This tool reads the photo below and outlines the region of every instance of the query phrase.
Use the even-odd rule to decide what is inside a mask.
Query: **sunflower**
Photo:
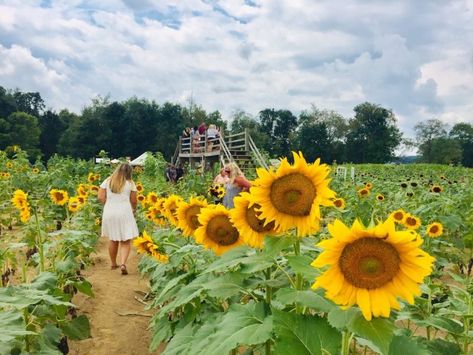
[[[36,167],[32,169],[32,173],[37,174],[41,171]]]
[[[419,248],[423,241],[419,235],[412,231],[396,231],[393,219],[389,218],[372,228],[365,229],[357,219],[350,229],[339,220],[327,226],[332,237],[317,244],[324,250],[311,265],[318,268],[328,265],[329,267],[323,274],[316,278],[312,288],[323,287],[326,291],[326,297],[344,308],[358,304],[366,320],[370,320],[374,317],[389,317],[391,308],[396,309],[401,307],[396,297],[404,298],[410,304],[414,304],[414,297],[421,294],[419,285],[432,271],[432,265],[435,259]]]
[[[435,238],[443,234],[443,226],[441,223],[437,222],[433,222],[427,226],[426,231],[429,236],[433,238]]]
[[[373,186],[373,184],[369,182],[367,183],[365,183],[365,188],[369,190],[371,190]]]
[[[403,209],[399,209],[391,213],[390,217],[396,222],[402,224],[404,224],[404,221],[407,215],[407,214]]]
[[[264,219],[266,224],[273,222],[278,232],[284,232],[294,227],[297,228],[297,236],[304,236],[318,231],[320,227],[320,205],[328,206],[333,205],[331,201],[335,196],[335,192],[330,189],[328,176],[330,169],[318,159],[312,164],[308,164],[301,153],[293,152],[294,164],[290,165],[287,158],[282,159],[277,171],[273,169],[267,170],[261,168],[257,169],[258,178],[254,181],[250,198],[252,202],[261,206],[258,211],[261,212],[260,219]]]
[[[9,178],[11,176],[9,172],[2,172],[1,175],[3,178]]]
[[[379,201],[384,201],[385,197],[383,196],[385,195],[379,194],[376,195],[376,200]]]
[[[432,185],[432,187],[430,189],[431,192],[435,193],[439,193],[443,191],[442,187],[438,185]]]
[[[221,199],[224,197],[225,193],[225,187],[221,184],[212,184],[208,190],[209,195],[216,197],[217,199]]]
[[[96,181],[97,179],[95,174],[91,172],[89,172],[87,180],[88,180],[88,182],[92,183]]]
[[[177,195],[170,195],[162,204],[162,213],[168,220],[172,225],[177,226],[178,226],[177,211],[178,204],[182,201],[181,197]]]
[[[87,186],[83,184],[79,184],[77,188],[77,195],[80,196],[86,197],[88,194],[88,188]]]
[[[418,186],[418,183],[414,181],[410,183],[413,188],[414,186],[414,188]]]
[[[97,195],[99,190],[99,187],[95,185],[89,185],[89,192],[94,195]]]
[[[342,198],[335,198],[337,199],[333,200],[333,206],[334,206],[339,209],[344,209],[346,205],[346,203],[344,199]]]
[[[20,211],[20,218],[21,222],[26,223],[31,217],[31,212],[28,205],[27,205],[23,207],[22,207]]]
[[[143,193],[144,189],[144,188],[141,182],[137,182],[136,184],[136,188],[138,193]]]
[[[409,229],[413,230],[417,229],[421,226],[421,222],[420,218],[417,217],[409,214],[407,214],[404,220],[404,226]]]
[[[134,239],[133,242],[134,247],[136,248],[138,253],[146,254],[152,257],[159,262],[164,263],[168,263],[168,256],[164,254],[164,250],[160,246],[154,242],[150,236],[143,230],[143,236]]]
[[[408,191],[407,193],[406,191],[406,196],[410,198],[411,197],[413,197],[414,193],[410,191]]]
[[[68,193],[67,191],[55,189],[52,189],[49,194],[50,194],[50,197],[53,203],[60,206],[65,205],[68,201],[69,198]]]
[[[154,192],[149,192],[146,197],[146,203],[150,205],[154,205],[158,200],[158,195]]]
[[[77,198],[79,202],[81,205],[85,204],[86,200],[87,200],[87,196],[78,195]]]
[[[198,217],[198,220],[201,225],[195,230],[194,234],[196,242],[203,245],[206,249],[211,249],[218,255],[219,255],[235,247],[243,244],[243,241],[234,225],[230,222],[230,212],[223,205],[217,205],[214,207],[208,207],[202,208]]]
[[[10,161],[9,160],[6,164],[6,168],[11,169],[13,167],[13,163]]]
[[[407,186],[407,183],[403,182],[403,184],[402,182],[400,186],[403,188],[407,188],[408,184]]]
[[[150,220],[154,223],[159,226],[164,226],[166,223],[166,218],[163,216],[161,208],[159,204],[158,203],[154,205],[150,207],[149,207],[146,213],[146,218]]]
[[[19,189],[18,189],[14,191],[11,201],[16,208],[20,210],[25,206],[29,205],[28,204],[27,199],[28,195],[23,190]]]
[[[234,208],[230,210],[230,220],[237,229],[243,241],[247,244],[255,248],[263,248],[264,237],[267,235],[273,235],[277,234],[274,222],[267,223],[258,217],[262,214],[258,211],[260,207],[258,204],[253,204],[250,200],[249,193],[245,192],[234,198]]]
[[[206,207],[208,204],[206,200],[199,198],[191,197],[189,203],[183,201],[178,205],[176,213],[177,214],[178,226],[182,231],[183,235],[189,237],[193,235],[195,231],[200,225],[198,218],[201,208]]]
[[[76,196],[72,197],[70,197],[68,203],[68,207],[69,211],[73,212],[77,212],[82,206],[82,205],[80,202],[78,197]]]
[[[145,204],[146,200],[146,196],[143,195],[138,193],[137,196],[137,201],[141,203],[143,205]]]
[[[365,197],[369,195],[370,194],[370,190],[366,188],[362,188],[358,190],[357,191],[357,192],[360,198],[361,197]]]

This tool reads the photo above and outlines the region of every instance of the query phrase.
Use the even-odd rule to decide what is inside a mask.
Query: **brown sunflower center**
[[[342,201],[340,200],[336,200],[335,199],[334,204],[337,208],[340,208],[342,205]]]
[[[265,220],[258,219],[258,216],[262,213],[255,210],[260,208],[260,205],[256,204],[246,210],[246,220],[248,224],[251,228],[257,232],[261,233],[262,232],[268,232],[274,229],[275,223],[271,222],[264,226]]]
[[[198,222],[198,216],[200,212],[201,206],[194,205],[189,207],[186,211],[186,217],[187,223],[193,230],[197,229],[197,228],[202,225]]]
[[[394,219],[398,221],[401,221],[402,220],[404,216],[402,212],[396,212],[394,215]]]
[[[339,260],[339,267],[346,280],[355,287],[369,289],[373,289],[381,287],[392,280],[399,271],[400,258],[396,249],[389,243],[377,238],[364,237],[346,245]]]
[[[55,199],[58,201],[60,201],[64,198],[62,193],[61,192],[57,192],[53,195],[55,195]]]
[[[416,223],[416,219],[411,217],[407,217],[406,220],[406,224],[410,225],[411,226],[415,226],[417,222]]]
[[[438,232],[439,231],[439,227],[436,225],[434,225],[430,227],[430,233],[434,233],[433,234]]]
[[[231,223],[228,217],[224,215],[217,215],[208,222],[206,229],[207,234],[210,239],[214,242],[220,245],[225,246],[232,245],[237,241],[239,236],[238,231]]]
[[[316,188],[309,178],[299,173],[293,173],[279,178],[273,182],[271,186],[270,197],[272,203],[278,211],[287,214],[297,216],[306,216],[310,214],[311,208],[316,195]]]

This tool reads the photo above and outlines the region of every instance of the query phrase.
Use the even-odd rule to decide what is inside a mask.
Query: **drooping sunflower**
[[[162,210],[163,215],[166,217],[171,224],[177,227],[178,226],[177,211],[178,204],[182,201],[182,197],[173,194],[168,197],[162,204],[163,207]]]
[[[404,226],[409,229],[414,230],[418,229],[421,225],[421,221],[420,218],[410,214],[407,214],[404,220]]]
[[[443,190],[441,186],[437,185],[432,185],[432,187],[430,189],[431,192],[436,193],[441,193]]]
[[[390,214],[390,217],[397,223],[404,224],[405,216],[406,218],[407,214],[403,209],[398,209]]]
[[[333,200],[333,204],[336,208],[340,209],[344,209],[346,205],[346,203],[344,199],[342,198],[337,198]]]
[[[318,268],[326,266],[330,266],[321,276],[317,277],[312,288],[323,287],[326,291],[325,296],[344,308],[358,304],[366,320],[370,320],[374,317],[389,317],[391,308],[396,309],[400,308],[397,298],[401,298],[413,305],[414,297],[421,294],[419,285],[432,271],[432,265],[435,259],[419,248],[423,241],[419,235],[412,231],[396,231],[393,219],[389,218],[372,228],[364,228],[357,219],[350,229],[339,220],[327,226],[332,237],[317,244],[324,250],[311,265]]]
[[[427,235],[433,238],[435,238],[443,234],[443,225],[439,222],[433,222],[427,226],[426,231]]]
[[[250,201],[261,206],[258,211],[262,213],[259,218],[264,219],[266,224],[273,222],[278,232],[284,232],[294,227],[297,229],[297,235],[301,237],[318,231],[320,227],[320,205],[328,206],[333,205],[331,201],[335,196],[335,192],[329,188],[330,179],[328,179],[329,169],[325,164],[320,164],[320,158],[312,164],[308,164],[301,153],[293,152],[294,164],[290,165],[287,158],[282,159],[279,167],[275,170],[257,169],[258,178],[252,184]]]
[[[200,225],[198,219],[201,209],[208,205],[207,201],[201,198],[191,197],[188,203],[183,201],[178,205],[176,213],[177,213],[178,226],[182,231],[183,235],[189,237],[193,235],[195,231]]]
[[[196,242],[203,245],[206,249],[211,249],[218,255],[219,255],[237,246],[244,244],[244,243],[237,230],[230,220],[230,212],[223,205],[216,205],[214,206],[202,208],[198,217],[198,220],[201,225],[195,230],[194,234]]]
[[[357,192],[360,198],[361,197],[366,197],[370,195],[370,190],[366,188],[362,188],[358,190],[357,191]]]
[[[249,193],[245,192],[234,198],[234,208],[230,210],[230,220],[237,229],[243,241],[252,247],[257,248],[263,248],[264,238],[267,235],[276,235],[275,224],[274,222],[267,223],[258,217],[262,214],[259,211],[260,206],[251,202]]]
[[[69,197],[68,192],[64,190],[55,189],[51,189],[49,194],[51,199],[54,204],[61,206],[65,205],[68,201]]]

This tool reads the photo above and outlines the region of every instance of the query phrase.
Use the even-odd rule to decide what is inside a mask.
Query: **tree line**
[[[354,117],[346,118],[335,111],[320,109],[314,106],[296,116],[290,110],[263,109],[255,117],[243,111],[236,111],[228,122],[219,111],[208,112],[192,101],[186,106],[168,102],[159,104],[152,100],[133,98],[120,102],[112,101],[107,98],[97,97],[78,114],[65,109],[58,112],[47,108],[39,92],[24,92],[6,89],[0,86],[0,150],[15,145],[21,146],[32,159],[39,158],[46,160],[56,153],[77,158],[90,159],[103,149],[112,157],[137,156],[146,151],[161,152],[168,161],[174,153],[178,139],[184,128],[196,126],[203,122],[217,125],[225,132],[236,133],[247,129],[258,147],[272,157],[289,156],[291,151],[302,151],[310,161],[320,156],[324,162],[383,163],[396,161],[396,151],[403,147],[409,149],[418,148],[419,161],[431,163],[456,163],[473,167],[473,126],[468,123],[458,123],[450,129],[441,121],[434,119],[419,123],[415,127],[416,139],[404,139],[397,125],[397,120],[392,110],[367,102],[354,106]]]

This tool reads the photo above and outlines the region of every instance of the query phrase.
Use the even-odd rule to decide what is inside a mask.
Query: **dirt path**
[[[147,279],[142,279],[137,268],[139,257],[133,249],[127,264],[129,275],[122,276],[119,270],[110,270],[110,264],[107,247],[108,239],[102,237],[98,243],[95,259],[95,265],[88,268],[85,273],[86,278],[92,283],[95,298],[90,298],[81,294],[76,296],[73,301],[79,308],[78,313],[87,315],[90,321],[92,338],[81,341],[70,342],[70,354],[75,355],[112,355],[116,354],[125,355],[144,355],[149,354],[148,349],[150,342],[150,333],[147,328],[150,317],[135,315],[121,315],[117,314],[135,313],[152,315],[151,311],[144,311],[144,305],[137,301],[135,297],[140,298],[144,297],[135,291],[147,292],[148,288]]]

